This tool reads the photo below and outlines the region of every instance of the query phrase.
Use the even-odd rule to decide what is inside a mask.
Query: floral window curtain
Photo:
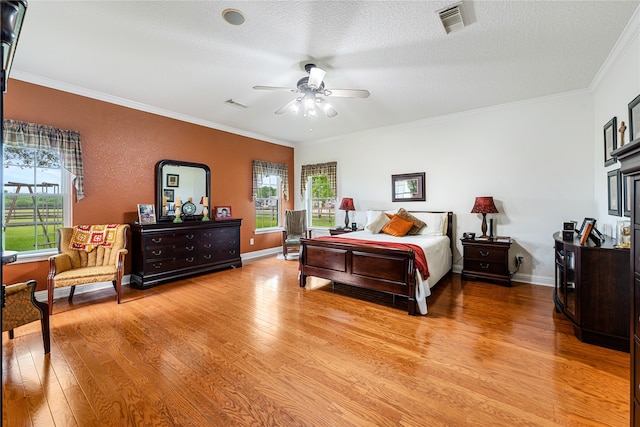
[[[284,164],[275,163],[258,160],[253,160],[253,178],[252,199],[254,202],[257,198],[260,183],[259,181],[259,177],[273,175],[279,176],[281,180],[281,189],[286,201],[290,200],[289,199],[288,176],[288,166]]]
[[[301,192],[301,198],[304,198],[304,194],[309,177],[324,175],[328,176],[329,184],[334,193],[337,197],[337,162],[329,162],[325,163],[308,165],[303,165],[301,171],[301,184],[300,188]]]
[[[75,176],[74,180],[74,184],[78,201],[84,198],[84,180],[83,171],[82,152],[79,132],[71,130],[61,130],[53,127],[6,119],[3,123],[3,140],[5,145],[19,148],[23,147],[41,149],[54,149],[59,152],[62,162],[62,166]]]

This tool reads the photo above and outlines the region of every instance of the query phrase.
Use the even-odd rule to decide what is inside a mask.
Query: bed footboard
[[[415,253],[411,250],[395,249],[309,239],[301,239],[300,274],[300,287],[305,287],[307,275],[326,279],[331,281],[407,297],[408,301],[408,313],[414,316],[417,312],[415,296]]]

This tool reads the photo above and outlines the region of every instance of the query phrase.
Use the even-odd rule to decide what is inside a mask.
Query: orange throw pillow
[[[402,237],[406,235],[409,230],[413,227],[414,223],[401,217],[397,215],[394,215],[389,222],[382,228],[382,232],[393,236]]]

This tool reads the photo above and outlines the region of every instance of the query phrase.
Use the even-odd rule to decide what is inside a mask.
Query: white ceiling
[[[10,77],[287,145],[528,99],[588,88],[640,3],[636,1],[484,1],[462,2],[468,26],[447,36],[435,12],[456,2],[444,1],[44,1],[30,0]],[[303,65],[311,61],[328,72],[324,80],[328,89],[367,89],[372,93],[368,99],[330,98],[339,116],[310,119],[289,114],[277,115],[273,112],[294,98],[294,93],[253,90],[254,85],[294,87],[298,79],[305,76]],[[221,14],[228,7],[242,11],[247,21],[241,26],[233,26],[223,21]],[[248,106],[244,111],[224,104],[229,98]]]

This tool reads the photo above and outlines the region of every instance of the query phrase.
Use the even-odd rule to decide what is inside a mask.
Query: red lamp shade
[[[351,211],[355,211],[354,203],[352,198],[343,198],[340,205],[339,209],[342,210]]]
[[[494,202],[493,197],[489,196],[482,197],[476,197],[474,205],[470,213],[479,213],[483,215],[483,219],[481,229],[483,234],[479,237],[485,238],[488,237],[486,233],[487,229],[486,218],[486,214],[491,213],[498,213],[497,209]]]
[[[471,213],[479,213],[483,214],[492,213],[497,213],[499,212],[496,207],[494,203],[493,197],[489,196],[482,197],[476,197],[474,205],[472,209]]]
[[[349,228],[349,220],[348,213],[351,209],[351,211],[355,211],[354,203],[352,198],[343,198],[340,205],[339,209],[341,210],[345,210],[345,224],[344,228],[347,229]]]

